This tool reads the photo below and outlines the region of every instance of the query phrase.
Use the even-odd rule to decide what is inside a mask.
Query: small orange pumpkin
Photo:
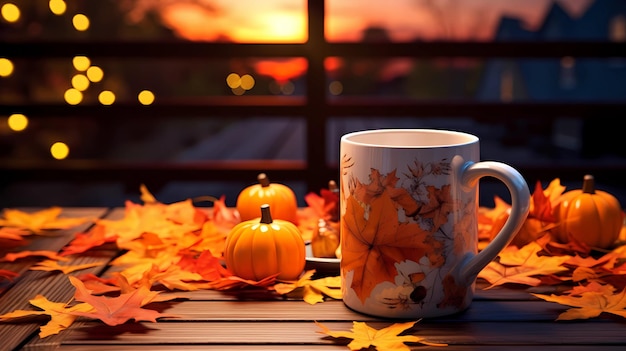
[[[239,193],[236,203],[236,208],[240,215],[242,221],[250,220],[259,217],[259,205],[268,204],[272,207],[272,216],[276,219],[286,220],[297,225],[298,223],[297,210],[298,208],[296,196],[292,189],[285,185],[277,183],[271,183],[269,179],[265,173],[260,173],[257,178],[259,183],[247,187]]]
[[[606,192],[595,189],[594,179],[593,175],[585,175],[582,188],[569,191],[564,193],[557,212],[559,226],[555,230],[559,241],[566,242],[573,238],[592,247],[606,249],[612,247],[618,238],[622,227],[623,219],[623,211],[618,200],[612,195]]]
[[[228,233],[225,244],[224,255],[227,268],[238,277],[258,281],[271,275],[278,274],[277,279],[284,280],[297,280],[304,269],[306,261],[305,244],[300,231],[294,224],[288,221],[279,219],[273,220],[268,203],[261,206],[260,219],[247,220],[239,223]]]

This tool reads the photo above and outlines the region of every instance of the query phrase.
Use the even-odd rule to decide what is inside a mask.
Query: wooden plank
[[[312,320],[325,321],[380,321],[384,319],[365,315],[354,311],[345,306],[341,300],[331,300],[313,305],[298,300],[280,301],[186,301],[151,304],[147,307],[179,316],[168,320],[175,322],[180,321],[302,321]],[[450,316],[436,318],[437,321],[459,322],[457,321],[474,322],[505,321],[537,321],[546,322],[553,321],[568,307],[543,301],[493,301],[481,300],[475,302],[464,312]]]
[[[261,322],[218,321],[220,322],[182,322],[134,323],[111,327],[95,322],[88,322],[77,328],[72,328],[63,341],[64,345],[80,344],[85,345],[107,344],[112,345],[138,344],[147,345],[178,345],[182,344],[223,345],[250,345],[269,344],[273,345],[332,344],[336,341],[317,332],[321,329],[311,321],[291,322],[277,321]],[[537,345],[626,345],[626,336],[620,323],[560,323],[522,322],[483,322],[481,323],[420,321],[408,332],[431,342],[446,343],[456,345]],[[352,322],[323,322],[331,330],[349,330],[352,326]],[[367,324],[378,329],[389,326],[392,322],[371,322]]]

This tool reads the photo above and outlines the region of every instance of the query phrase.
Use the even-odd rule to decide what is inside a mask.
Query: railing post
[[[328,118],[328,111],[326,97],[326,77],[324,63],[327,45],[324,34],[325,12],[325,0],[308,0],[308,39],[306,46],[308,64],[307,75],[306,107],[305,112],[307,129],[306,136],[306,150],[307,164],[306,181],[308,190],[317,192],[322,188],[326,186],[331,177],[326,160],[326,122]]]

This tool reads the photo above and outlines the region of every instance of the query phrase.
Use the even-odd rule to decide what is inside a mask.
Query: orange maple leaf
[[[534,296],[547,301],[569,306],[574,307],[567,310],[559,315],[555,320],[563,320],[586,319],[597,317],[603,313],[607,313],[612,314],[626,318],[626,288],[620,292],[615,294],[607,294],[606,291],[592,291],[582,292],[580,296],[564,295],[557,295],[531,294]]]
[[[92,306],[86,303],[77,304],[72,306],[64,303],[53,302],[41,295],[37,295],[34,299],[29,300],[30,304],[41,309],[41,311],[33,310],[15,310],[6,314],[0,315],[0,321],[5,321],[25,318],[30,316],[49,315],[51,318],[47,324],[41,326],[39,335],[41,339],[51,335],[57,334],[61,331],[67,328],[74,322],[77,317],[73,312],[88,312],[94,309]]]
[[[131,289],[125,285],[123,281],[126,280],[120,274],[116,274],[110,278],[105,278],[99,277],[92,273],[88,273],[75,276],[81,280],[87,289],[91,291],[92,294],[97,295],[123,291],[123,287],[130,291]]]
[[[530,210],[527,218],[520,229],[511,242],[510,245],[521,247],[552,231],[557,225],[555,215],[555,210],[560,202],[565,187],[560,185],[560,181],[557,177],[548,185],[546,189],[542,189],[541,182],[537,181],[533,192],[531,196]],[[500,230],[509,216],[510,205],[503,200],[496,196],[494,197],[495,203],[495,208],[488,210],[482,210],[479,214],[479,237],[490,241]]]
[[[324,219],[329,219],[331,210],[336,206],[333,203],[329,204],[326,203],[324,197],[313,192],[309,192],[303,197],[307,205],[313,212],[316,217]]]
[[[182,269],[199,274],[203,280],[210,281],[214,281],[224,277],[232,275],[221,263],[220,259],[212,254],[210,250],[205,250],[197,257],[190,255],[183,255],[177,265],[181,267]]]
[[[113,326],[125,323],[130,320],[156,322],[156,318],[167,317],[177,317],[173,315],[164,314],[154,310],[144,308],[142,307],[154,301],[160,292],[150,290],[145,286],[141,286],[137,289],[131,292],[121,294],[117,297],[97,296],[92,294],[78,278],[69,275],[70,282],[77,289],[74,296],[77,301],[81,301],[93,306],[93,310],[87,312],[77,311],[72,312],[73,315],[81,316],[94,319],[98,319],[108,325]]]
[[[106,219],[101,219],[97,221],[97,225],[102,225],[106,227],[106,237],[117,235],[117,244],[126,243],[141,237],[145,233],[152,233],[162,239],[176,241],[180,239],[184,234],[201,229],[202,224],[195,221],[195,211],[192,207],[191,202],[173,205],[153,204],[143,206],[126,200],[125,207],[124,217],[118,220]],[[177,206],[181,206],[181,208],[171,209]]]
[[[217,226],[223,230],[229,231],[233,226],[241,222],[241,219],[238,212],[233,208],[226,207],[225,198],[223,194],[220,198],[213,201],[213,208],[212,215],[210,218]]]
[[[219,279],[211,282],[208,282],[202,285],[198,285],[207,289],[224,290],[229,290],[251,288],[260,288],[267,289],[275,284],[278,273],[277,274],[271,275],[258,281],[251,280],[245,279],[232,275],[225,277]]]
[[[200,274],[181,269],[181,267],[177,265],[171,265],[164,270],[162,270],[154,264],[151,269],[144,274],[143,280],[147,280],[150,286],[155,283],[159,283],[171,290],[176,290],[193,291],[198,289],[198,287],[190,282],[196,282],[202,280],[202,276]]]
[[[347,345],[350,350],[359,350],[374,347],[378,350],[383,351],[408,351],[411,349],[404,343],[408,342],[415,343],[419,343],[430,346],[447,346],[447,344],[429,342],[423,338],[412,335],[400,335],[401,333],[414,326],[417,321],[400,323],[395,323],[385,328],[378,330],[367,325],[366,323],[353,321],[353,326],[350,331],[332,331],[322,323],[315,321],[316,325],[322,329],[319,333],[328,335],[335,338],[347,338],[353,340]]]
[[[542,249],[540,245],[535,242],[531,243],[519,249],[515,246],[510,246],[504,249],[500,255],[499,261],[492,261],[479,273],[478,277],[486,280],[492,285],[484,289],[489,289],[493,287],[507,283],[514,283],[535,286],[541,285],[541,281],[537,276],[553,274],[570,270],[569,268],[562,265],[572,257],[568,256],[541,256],[537,253]]]
[[[84,217],[78,218],[59,218],[63,210],[59,207],[52,207],[33,212],[32,213],[14,209],[4,209],[3,214],[5,218],[0,218],[0,226],[25,229],[37,234],[42,234],[45,230],[60,229],[68,229],[87,222],[92,219]]]
[[[428,240],[431,233],[424,230],[416,223],[399,223],[396,209],[391,199],[385,191],[378,196],[370,199],[369,218],[365,220],[365,210],[352,195],[348,197],[346,205],[346,212],[351,214],[345,216],[342,225],[343,235],[341,244],[342,256],[342,263],[347,271],[354,271],[351,287],[363,302],[366,299],[376,284],[382,281],[393,281],[397,273],[395,263],[407,259],[418,261],[427,252],[434,249],[436,241]]]
[[[76,233],[74,239],[65,247],[61,250],[61,255],[66,256],[73,254],[81,253],[95,247],[100,246],[106,243],[115,242],[118,236],[114,235],[107,235],[105,226],[100,225],[96,225],[92,230],[87,233]]]
[[[592,292],[601,293],[607,295],[612,295],[616,291],[615,287],[609,284],[601,284],[596,281],[592,281],[585,285],[579,285],[574,287],[570,290],[565,293],[571,296],[582,296],[582,294],[588,292]]]
[[[13,240],[19,241],[24,239],[24,236],[30,235],[31,233],[29,230],[21,228],[4,227],[0,227],[0,239],[4,239]]]
[[[30,268],[30,270],[43,271],[60,271],[66,274],[76,271],[89,268],[100,266],[106,263],[104,262],[96,262],[77,265],[60,265],[59,261],[51,260],[46,260],[39,262]]]
[[[274,285],[275,291],[282,295],[297,296],[303,298],[304,301],[310,304],[320,303],[324,301],[324,295],[336,299],[342,299],[341,288],[341,280],[339,276],[322,278],[313,280],[311,278],[315,272],[315,270],[309,270],[302,275],[298,281],[294,282],[281,282]]]
[[[51,260],[65,261],[69,259],[60,255],[56,252],[47,250],[41,250],[29,251],[27,250],[19,252],[11,253],[7,253],[0,261],[5,261],[12,262],[22,258],[31,257],[45,257]]]

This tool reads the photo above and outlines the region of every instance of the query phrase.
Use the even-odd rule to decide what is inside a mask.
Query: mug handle
[[[528,215],[530,208],[530,191],[524,178],[516,169],[506,164],[495,161],[465,162],[460,156],[456,156],[452,163],[459,166],[452,168],[458,170],[458,178],[463,187],[475,188],[480,178],[490,176],[504,183],[510,192],[511,198],[511,205],[510,214],[503,227],[487,246],[477,254],[469,253],[464,258],[456,271],[459,283],[472,284],[481,270],[488,264],[510,243],[521,227]]]

